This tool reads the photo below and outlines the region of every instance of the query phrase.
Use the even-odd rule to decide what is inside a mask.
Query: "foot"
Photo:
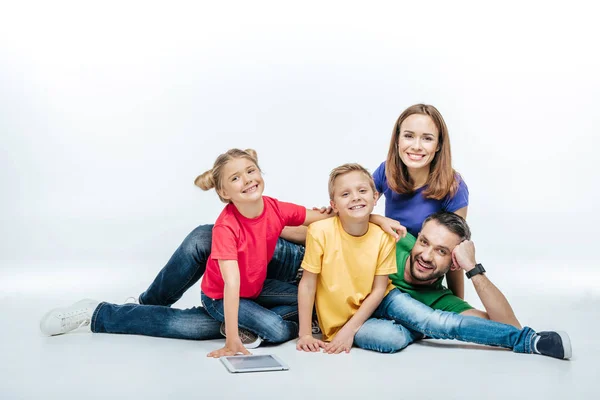
[[[259,347],[262,341],[262,339],[252,332],[244,328],[238,327],[238,334],[241,341],[244,346],[248,349],[253,349]],[[222,323],[220,327],[220,332],[225,338],[226,336],[225,323]]]
[[[52,310],[44,315],[40,322],[40,329],[43,334],[50,336],[63,334],[82,327],[89,327],[93,313],[99,304],[98,300],[84,299],[68,307],[58,308]]]
[[[560,359],[569,359],[572,355],[572,351],[570,339],[567,333],[562,331],[543,331],[536,334],[534,345],[534,352],[538,354],[544,355]]]

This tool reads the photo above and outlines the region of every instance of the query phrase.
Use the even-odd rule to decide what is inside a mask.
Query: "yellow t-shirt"
[[[370,292],[376,275],[388,275],[397,272],[395,248],[395,240],[378,226],[370,223],[367,233],[360,237],[354,237],[345,232],[337,216],[310,224],[308,230],[305,255],[302,264],[303,270],[318,274],[315,303],[319,322],[325,340],[329,342],[356,312]],[[394,287],[390,281],[386,294]]]

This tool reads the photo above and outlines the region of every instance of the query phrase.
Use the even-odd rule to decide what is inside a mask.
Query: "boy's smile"
[[[378,196],[373,190],[369,179],[362,171],[352,171],[338,177],[335,181],[334,194],[331,204],[334,211],[338,213],[339,217],[343,220],[347,219],[356,221],[357,220],[368,219],[373,210]]]

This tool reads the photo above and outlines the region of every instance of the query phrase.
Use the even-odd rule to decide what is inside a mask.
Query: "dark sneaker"
[[[262,341],[262,339],[252,332],[244,328],[238,327],[238,335],[243,345],[248,349],[253,349],[259,347]],[[220,327],[220,332],[225,338],[226,336],[225,323],[222,323]]]
[[[546,331],[542,332],[538,332],[534,340],[534,352],[540,354],[560,359],[569,359],[572,355],[572,351],[570,339],[567,333],[562,331]]]

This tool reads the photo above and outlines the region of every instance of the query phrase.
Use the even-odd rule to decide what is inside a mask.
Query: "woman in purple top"
[[[441,114],[434,106],[422,104],[416,104],[406,109],[398,118],[394,126],[387,158],[375,171],[373,175],[377,190],[385,196],[385,216],[401,223],[412,235],[417,236],[426,217],[438,211],[449,211],[466,218],[468,205],[468,188],[458,173],[452,168],[449,136],[447,127]],[[448,287],[459,297],[464,298],[464,276],[459,270],[447,274]]]

